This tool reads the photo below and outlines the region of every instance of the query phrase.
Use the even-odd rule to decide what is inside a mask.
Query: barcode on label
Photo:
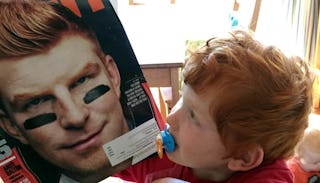
[[[107,152],[110,157],[114,156],[115,154],[111,146],[107,146],[106,148]]]

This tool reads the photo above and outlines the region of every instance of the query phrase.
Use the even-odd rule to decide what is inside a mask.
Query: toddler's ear
[[[250,148],[243,152],[240,156],[236,157],[233,157],[229,160],[228,165],[227,165],[230,170],[235,171],[247,171],[254,168],[258,166],[262,163],[264,157],[264,153],[263,148],[259,145],[255,145],[254,147]]]

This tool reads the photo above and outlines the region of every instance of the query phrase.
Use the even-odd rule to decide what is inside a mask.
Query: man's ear
[[[24,144],[28,144],[28,142],[26,138],[23,135],[17,126],[12,122],[10,120],[8,116],[4,111],[0,109],[0,125],[1,129],[5,132],[10,136],[18,140],[22,143]]]
[[[258,166],[262,163],[264,157],[264,153],[263,149],[260,145],[256,145],[253,147],[248,149],[239,156],[230,158],[230,159],[227,166],[228,166],[229,169],[233,171],[246,171],[254,168]]]
[[[106,55],[105,58],[104,63],[106,70],[108,74],[109,79],[118,97],[119,99],[121,94],[120,89],[121,80],[119,71],[115,62],[111,56],[110,55]]]

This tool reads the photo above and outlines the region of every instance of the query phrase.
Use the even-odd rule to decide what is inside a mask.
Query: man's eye
[[[39,98],[35,98],[37,99],[33,99],[30,103],[29,101],[29,105],[37,105],[41,103],[42,101],[43,100]]]
[[[74,88],[84,83],[88,80],[88,76],[83,76],[85,77],[82,77],[79,79],[69,87]]]
[[[45,102],[53,98],[52,96],[43,96],[45,97],[41,97],[33,99],[29,102],[26,104],[25,108],[35,107],[40,105]]]

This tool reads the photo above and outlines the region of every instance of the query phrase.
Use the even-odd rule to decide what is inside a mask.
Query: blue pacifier
[[[169,127],[171,127],[167,124],[166,123],[164,130],[160,132],[161,133],[157,135],[156,140],[157,151],[160,158],[164,157],[163,156],[163,148],[164,148],[166,152],[170,153],[174,151],[175,147],[175,142],[173,137],[168,130]]]

